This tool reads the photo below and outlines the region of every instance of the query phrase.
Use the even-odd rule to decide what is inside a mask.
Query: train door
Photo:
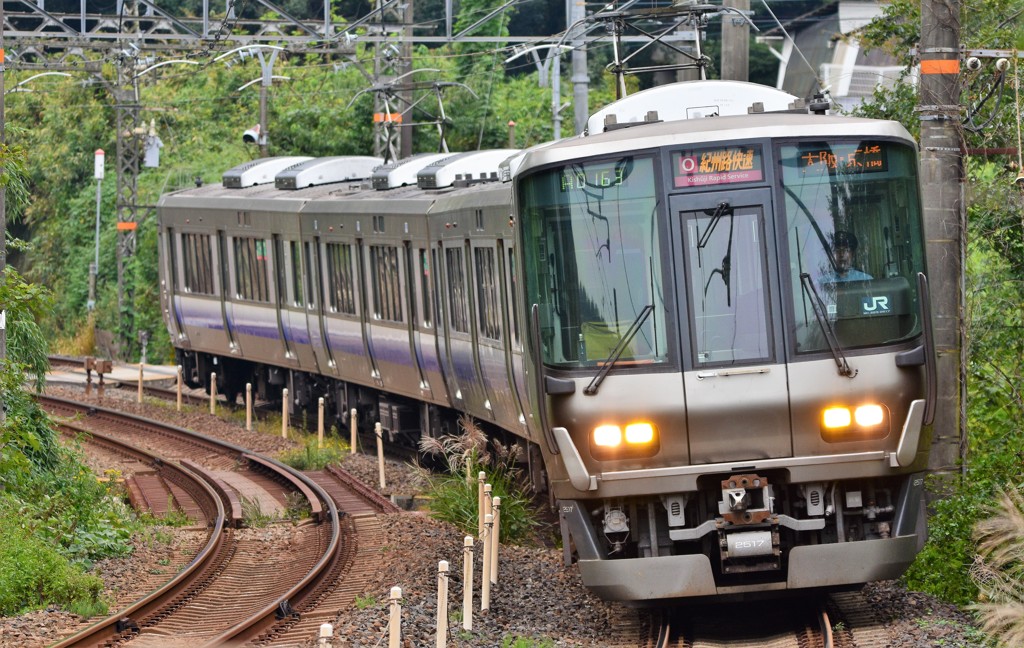
[[[238,347],[234,330],[232,303],[230,298],[232,291],[231,263],[229,262],[228,247],[228,237],[225,231],[218,229],[217,236],[218,244],[217,248],[219,257],[217,265],[219,269],[221,313],[229,348],[232,353],[237,353]]]
[[[164,281],[161,287],[161,300],[165,315],[165,319],[171,329],[171,336],[180,340],[187,340],[181,318],[179,296],[182,284],[178,275],[178,261],[181,247],[178,243],[175,230],[168,228],[161,233],[160,243],[163,247],[164,266],[162,269],[164,277]]]
[[[275,310],[277,318],[279,336],[284,347],[286,362],[293,362],[296,357],[293,347],[293,336],[291,329],[290,322],[286,321],[289,317],[288,283],[286,270],[287,266],[285,255],[284,243],[279,234],[273,234],[274,265],[276,280],[276,300],[278,306]]]
[[[444,253],[443,245],[439,243],[437,247],[432,247],[430,251],[432,260],[433,278],[430,283],[437,298],[433,301],[436,307],[435,318],[437,326],[437,333],[436,337],[438,358],[442,366],[442,373],[451,402],[457,408],[462,408],[463,400],[454,372],[454,367],[451,361],[451,329],[452,325],[447,296],[449,291],[445,274]]]
[[[423,336],[421,332],[421,326],[430,322],[429,306],[424,303],[422,292],[423,284],[421,278],[426,270],[422,265],[425,258],[425,251],[421,249],[414,249],[410,242],[406,241],[404,246],[406,275],[406,298],[408,305],[410,345],[419,380],[420,396],[429,400],[432,398],[430,382],[426,374],[426,354],[431,351],[423,348]]]
[[[365,239],[358,239],[356,247],[357,251],[358,284],[360,288],[360,318],[359,322],[363,346],[364,356],[368,359],[371,376],[376,386],[382,387],[383,383],[374,352],[375,351],[372,339],[370,335],[370,301],[369,297],[370,291],[369,279],[371,275],[367,268],[367,259]]]
[[[326,338],[324,311],[322,307],[324,293],[322,279],[324,272],[319,256],[320,244],[320,239],[316,237],[311,241],[306,241],[304,246],[303,263],[306,279],[306,318],[311,342],[317,364],[323,373],[336,373],[336,367],[332,359],[330,347]]]
[[[673,240],[682,242],[677,283],[686,295],[679,300],[685,392],[690,452],[692,463],[715,463],[792,456],[792,444],[786,367],[780,327],[772,313],[780,313],[777,267],[768,260],[777,257],[771,230],[772,216],[771,194],[767,189],[701,193],[672,198]],[[721,413],[727,410],[731,415],[725,419]]]

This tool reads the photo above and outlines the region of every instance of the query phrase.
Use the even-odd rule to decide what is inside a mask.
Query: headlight
[[[622,426],[615,424],[603,424],[594,428],[591,435],[591,450],[594,457],[601,460],[641,457],[655,455],[660,448],[657,430],[653,424],[645,421],[635,421]]]
[[[615,425],[601,425],[594,429],[593,434],[593,442],[595,446],[606,448],[611,448],[618,447],[622,442],[622,432],[619,426]]]
[[[831,442],[865,440],[883,438],[889,434],[889,418],[887,409],[879,404],[869,403],[854,407],[840,406],[832,406],[822,410],[821,423],[821,433],[824,440]]]

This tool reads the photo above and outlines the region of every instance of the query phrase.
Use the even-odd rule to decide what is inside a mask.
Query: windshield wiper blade
[[[850,366],[841,347],[835,332],[826,315],[824,305],[814,286],[808,273],[801,273],[800,277],[802,288],[811,301],[812,309],[837,365],[839,374],[851,378],[855,377],[858,371]]]
[[[639,330],[650,314],[654,309],[653,305],[649,304],[643,308],[629,328],[620,340],[591,382],[584,390],[585,395],[593,395],[597,393],[598,388],[623,352],[626,347]]]

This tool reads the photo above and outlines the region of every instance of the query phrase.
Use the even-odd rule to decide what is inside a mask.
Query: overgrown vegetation
[[[462,434],[436,438],[424,437],[419,448],[426,454],[440,457],[447,467],[446,473],[425,473],[431,513],[436,518],[452,523],[468,535],[476,535],[478,530],[478,472],[486,472],[486,482],[492,484],[492,495],[501,498],[500,519],[500,533],[502,542],[516,543],[528,539],[539,526],[538,514],[528,494],[529,487],[517,465],[518,445],[503,446],[495,440],[488,442],[487,437],[471,417],[463,416],[459,422]]]
[[[78,453],[61,445],[47,415],[38,407],[26,385],[41,389],[48,366],[46,339],[38,323],[52,304],[48,293],[40,287],[26,283],[14,269],[7,266],[0,288],[0,300],[7,312],[7,356],[0,360],[0,386],[6,418],[0,430],[0,551],[0,615],[9,615],[53,604],[87,616],[106,610],[100,596],[102,581],[85,572],[96,559],[127,554],[133,525],[130,513],[112,490],[99,482],[81,460]]]
[[[970,571],[981,592],[980,603],[974,606],[980,614],[983,629],[991,635],[997,637],[1004,646],[1024,646],[1024,496],[1017,490],[1002,491],[997,504],[989,509],[991,516],[976,524],[976,536],[980,555]]]

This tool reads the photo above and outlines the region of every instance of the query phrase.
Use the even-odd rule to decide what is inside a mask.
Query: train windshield
[[[921,326],[918,316],[916,274],[925,270],[915,154],[911,146],[885,141],[830,141],[816,140],[784,145],[779,148],[791,290],[795,339],[798,352],[820,352],[828,349],[827,336],[832,334],[844,349],[899,342],[919,334]]]
[[[539,172],[523,180],[520,195],[527,305],[537,304],[539,311],[542,352],[545,364],[562,368],[597,367],[606,363],[619,346],[623,347],[616,361],[616,367],[666,362],[667,353],[664,298],[657,214],[658,206],[653,158],[630,156],[612,160],[571,164]]]

